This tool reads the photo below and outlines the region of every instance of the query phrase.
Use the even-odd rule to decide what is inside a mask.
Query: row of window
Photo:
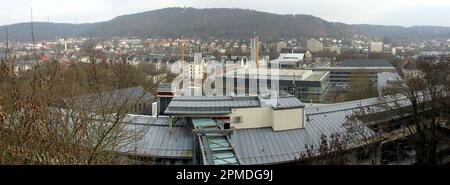
[[[376,74],[379,72],[331,72],[331,74],[349,74],[347,75],[354,74]]]
[[[378,77],[374,76],[364,76],[360,75],[362,76],[332,76],[335,78],[348,78],[361,77],[376,78]]]
[[[349,80],[338,80],[332,79],[334,80],[330,80],[330,82],[349,82]],[[374,83],[377,83],[379,81],[375,80],[370,80]]]
[[[146,104],[144,103],[141,104],[140,102],[139,104],[135,104],[131,109],[132,112],[139,112],[143,110],[145,110]]]
[[[279,88],[290,93],[294,93],[298,95],[299,94],[318,93],[322,93],[322,88],[320,87],[298,87],[294,90],[297,92],[293,92],[293,88],[288,86],[284,86]]]

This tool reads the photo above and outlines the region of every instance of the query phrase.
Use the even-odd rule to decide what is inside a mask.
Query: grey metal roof
[[[381,107],[377,107],[378,102],[378,98],[368,98],[370,99],[365,99],[346,102],[331,104],[326,104],[308,107],[306,109],[307,115],[320,114],[330,112],[337,112],[347,110],[355,109],[359,109],[362,107],[372,106],[376,111],[384,111]],[[395,98],[387,95],[383,101],[388,105],[393,106],[407,106],[411,105],[411,103],[407,97],[399,94]],[[419,101],[423,101],[423,97],[420,92],[418,95]]]
[[[260,103],[257,97],[242,97],[220,96],[213,96],[209,97],[203,96],[179,96],[172,99],[170,103],[165,112],[165,114],[176,115],[183,115],[187,114],[194,115],[202,114],[200,115],[211,114],[227,114],[231,113],[231,108],[255,107],[259,107]]]
[[[297,160],[306,149],[306,145],[312,146],[317,150],[320,145],[320,139],[322,134],[328,137],[332,134],[337,133],[344,135],[346,131],[343,125],[346,121],[346,117],[361,107],[373,105],[377,102],[376,98],[334,104],[314,106],[305,108],[308,117],[308,121],[305,129],[299,129],[284,131],[275,131],[271,128],[241,129],[235,130],[231,136],[231,140],[240,164],[248,165],[253,164],[265,164],[282,163]],[[135,116],[132,118],[126,118],[129,129],[148,128],[143,137],[130,147],[130,151],[135,152],[139,155],[148,156],[181,158],[185,157],[188,158],[192,156],[192,148],[193,136],[191,131],[188,127],[178,126],[173,128],[172,133],[167,125],[169,118],[157,118],[146,116]],[[211,97],[211,101],[215,102],[220,99],[230,101],[231,97]],[[403,106],[409,105],[409,101],[400,97],[398,103]],[[285,106],[292,106],[290,98],[286,98],[287,102]],[[366,131],[368,135],[373,134],[373,131],[366,127]],[[183,97],[188,102],[195,98]],[[351,147],[353,143],[348,142],[348,147]]]
[[[171,121],[171,119],[166,117],[156,117],[145,115],[135,115],[130,114],[126,115],[122,122],[126,124],[131,124],[150,125],[155,125],[168,126]]]
[[[388,61],[385,59],[344,59],[339,66],[342,67],[392,67],[392,64]]]
[[[171,128],[167,125],[161,124],[162,123],[167,123],[170,118],[148,118],[149,122],[153,122],[153,124],[128,123],[125,127],[128,131],[139,133],[140,138],[137,138],[125,148],[120,152],[127,153],[133,155],[150,157],[167,158],[192,158],[193,150],[193,135],[191,130],[185,126],[175,126]]]
[[[329,137],[333,134],[338,133],[343,137],[347,131],[343,126],[348,116],[354,113],[355,110],[360,110],[361,107],[372,106],[377,105],[377,98],[370,98],[361,100],[332,104],[313,106],[305,108],[308,119],[305,129],[299,129],[275,132],[270,128],[247,129],[239,130],[235,130],[231,138],[238,157],[241,164],[267,164],[287,162],[299,159],[300,155],[306,150],[305,145],[311,145],[317,150],[320,146],[320,138],[322,134]],[[409,106],[411,103],[405,96],[399,95],[394,102],[399,106]],[[372,130],[365,126],[365,131],[368,137],[374,133]],[[356,140],[348,141],[347,145],[351,148]],[[384,109],[377,107],[373,107],[377,111],[384,111]],[[390,117],[389,113],[383,113],[383,116]],[[420,101],[423,101],[423,96],[419,96]],[[389,97],[386,97],[386,102],[390,102]],[[397,106],[393,103],[388,103],[388,105]],[[357,140],[358,138],[353,138]]]
[[[318,114],[330,112],[337,112],[345,110],[354,109],[361,107],[372,105],[376,103],[377,103],[377,98],[371,98],[369,99],[365,99],[353,101],[339,103],[331,104],[326,104],[308,107],[306,109],[307,115]]]
[[[298,108],[302,108],[306,106],[297,98],[293,96],[288,96],[290,97],[281,97],[277,99],[277,105],[272,108],[275,109],[283,109]]]
[[[63,100],[66,104],[71,102],[76,107],[83,108],[90,107],[94,108],[102,106],[105,107],[126,103],[127,104],[134,103],[141,100],[153,98],[153,95],[147,92],[144,88],[140,86],[135,86],[137,87],[133,87],[127,88],[114,90],[100,93],[101,94],[90,94],[71,98],[66,98]]]
[[[351,114],[353,110],[335,111],[334,112],[309,115],[309,121],[307,124],[307,128],[275,132],[270,128],[247,129],[239,130],[235,130],[231,138],[240,162],[245,165],[258,164],[265,164],[282,163],[300,159],[302,153],[306,151],[305,145],[312,146],[316,149],[318,149],[320,145],[320,139],[323,133],[328,137],[334,133],[340,133],[341,135],[346,132],[343,123],[347,120],[345,116]],[[367,128],[367,133],[372,134],[373,132]]]
[[[177,115],[192,114],[190,115],[202,114],[200,115],[211,114],[227,114],[231,113],[231,108],[237,108],[258,107],[263,104],[271,105],[273,109],[279,109],[300,108],[304,107],[304,104],[294,96],[283,96],[276,99],[264,99],[264,97],[252,96],[213,96],[209,97],[203,96],[180,96],[172,99],[172,100],[165,112],[166,114]]]
[[[172,83],[160,83],[158,87],[158,92],[170,92],[174,91],[172,89],[173,86]]]
[[[373,105],[377,103],[377,98],[371,98],[362,100],[333,104],[315,106],[305,108],[308,119],[305,129],[299,129],[275,132],[272,128],[240,129],[234,131],[230,137],[240,164],[248,165],[253,164],[265,164],[282,163],[296,160],[300,158],[302,154],[306,150],[305,146],[308,145],[318,149],[320,145],[320,139],[322,134],[329,137],[331,134],[338,133],[344,136],[346,131],[343,125],[346,121],[346,117],[361,107]],[[156,118],[145,116],[135,116],[135,122],[132,117],[126,119],[129,123],[128,128],[132,129],[143,128],[147,128],[144,137],[131,146],[130,150],[144,156],[171,157],[177,158],[192,157],[192,148],[193,136],[191,130],[187,127],[179,126],[173,128],[172,133],[166,124],[169,118]],[[201,100],[205,100],[205,97],[177,97],[175,102],[181,103],[178,111],[184,110],[187,114],[192,109],[204,109],[199,112],[210,110],[213,112],[220,112],[213,104],[219,104],[216,106],[234,105],[233,101],[259,101],[253,98],[239,97],[235,98],[231,97],[208,97],[206,103],[195,104]],[[287,107],[299,105],[299,101],[295,101],[290,98],[279,98],[286,100],[281,103],[282,107]],[[395,101],[403,106],[410,105],[409,100],[399,97],[400,101]],[[373,131],[366,127],[366,131],[368,135],[373,134]],[[351,147],[353,143],[346,143]],[[198,112],[198,110],[192,110],[192,112]],[[206,104],[211,107],[205,107]],[[224,112],[228,111],[223,109]]]

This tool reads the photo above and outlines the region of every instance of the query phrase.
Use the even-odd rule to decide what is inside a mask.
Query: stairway
[[[197,135],[200,145],[200,150],[202,158],[202,163],[205,165],[238,165],[239,162],[229,137],[231,130],[224,130],[223,125],[218,123],[212,119],[208,118],[197,118],[192,120],[192,122],[194,127],[194,131]]]

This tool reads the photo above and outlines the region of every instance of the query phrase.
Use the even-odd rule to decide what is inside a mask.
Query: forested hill
[[[246,38],[253,33],[258,33],[263,38],[269,40],[274,39],[296,37],[316,37],[320,36],[347,37],[357,33],[362,33],[370,36],[385,37],[389,37],[393,39],[415,39],[446,38],[450,37],[450,27],[432,27],[420,26],[412,27],[369,25],[353,25],[326,21],[320,18],[309,15],[281,15],[244,9],[234,9],[224,8],[206,9],[184,8],[167,8],[129,15],[120,16],[108,21],[104,22],[89,24],[78,24],[34,23],[36,40],[53,39],[57,37],[86,36],[106,37],[119,36],[136,36],[144,38],[151,37],[169,37],[174,38],[178,37],[182,34],[188,37],[195,37],[206,38],[210,37],[219,38]],[[31,40],[30,27],[30,23],[22,23],[20,24],[9,25],[11,40],[26,41]],[[0,34],[0,39],[4,41],[4,34]],[[7,26],[1,26],[0,30],[5,30]]]

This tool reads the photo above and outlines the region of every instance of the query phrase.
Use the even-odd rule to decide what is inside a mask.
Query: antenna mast
[[[36,63],[38,63],[37,60],[36,46],[35,39],[34,31],[33,18],[33,10],[31,7],[30,11],[31,9],[31,20],[30,25],[31,23],[31,29],[32,43],[33,51]]]
[[[9,58],[9,26],[7,26],[6,29],[6,42],[5,57],[8,58]]]
[[[30,11],[31,21],[30,20],[31,27],[31,31],[32,41],[33,47],[34,49],[35,41],[34,36],[34,32],[33,17],[33,10],[31,7]]]

